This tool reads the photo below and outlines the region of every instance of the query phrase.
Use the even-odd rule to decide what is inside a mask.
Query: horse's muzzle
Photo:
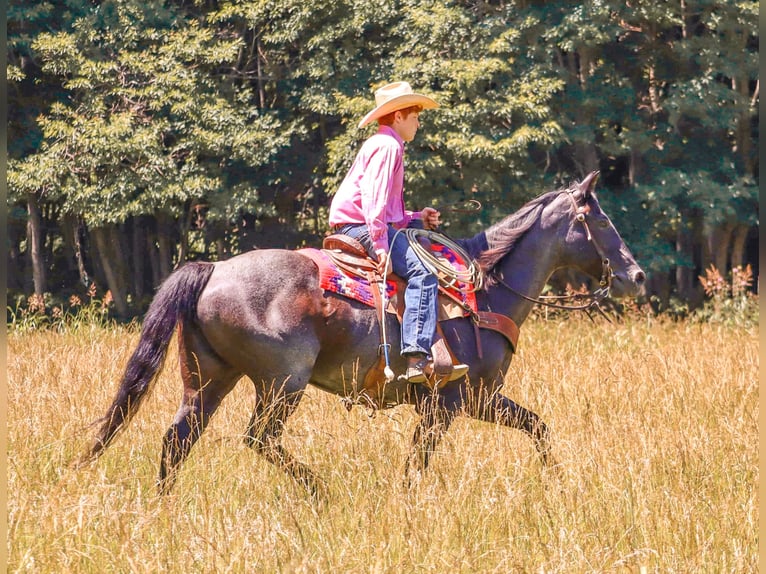
[[[610,295],[617,298],[624,297],[636,297],[644,295],[645,289],[646,275],[642,269],[637,267],[627,271],[626,273],[617,273],[613,275],[611,284]]]

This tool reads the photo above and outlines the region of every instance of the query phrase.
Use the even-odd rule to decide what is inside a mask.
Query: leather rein
[[[573,205],[576,220],[582,224],[585,230],[588,241],[592,243],[602,261],[602,274],[599,282],[600,288],[591,293],[564,295],[541,296],[534,298],[520,292],[508,284],[501,275],[496,278],[497,282],[511,292],[528,301],[545,307],[570,311],[584,311],[589,314],[590,310],[594,309],[611,322],[609,318],[601,308],[600,304],[609,294],[614,273],[609,260],[604,254],[603,250],[591,233],[586,217],[590,210],[588,205],[578,205],[573,194],[573,190],[569,189],[566,191]],[[589,300],[581,305],[567,305],[553,302],[553,301],[570,300],[574,298],[584,298]]]

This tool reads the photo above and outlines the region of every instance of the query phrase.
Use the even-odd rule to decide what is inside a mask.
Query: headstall
[[[602,261],[602,274],[599,282],[600,288],[590,293],[563,295],[540,296],[536,298],[525,295],[509,285],[502,276],[497,278],[498,283],[515,294],[528,301],[550,308],[572,311],[582,311],[589,312],[593,308],[609,320],[599,305],[608,296],[614,274],[608,258],[604,255],[603,250],[591,233],[586,216],[590,211],[590,207],[586,205],[578,205],[571,188],[561,193],[567,193],[572,203],[576,220],[583,225],[588,241],[592,243]],[[555,301],[570,300],[574,298],[587,299],[585,303],[578,305],[568,305],[552,302]]]

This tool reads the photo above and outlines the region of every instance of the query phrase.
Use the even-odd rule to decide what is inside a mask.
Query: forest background
[[[520,1],[336,0],[326,3],[301,0],[10,0],[8,7],[8,304],[22,305],[30,295],[48,302],[108,288],[116,315],[124,319],[143,313],[157,285],[179,264],[192,259],[220,260],[253,248],[318,246],[327,228],[327,207],[359,146],[374,128],[357,129],[357,122],[372,106],[374,88],[394,80],[405,80],[443,105],[422,115],[423,127],[407,151],[407,201],[411,207],[460,205],[474,198],[483,206],[476,213],[444,213],[446,233],[465,237],[502,218],[535,196],[600,170],[599,199],[648,274],[648,297],[656,310],[700,305],[705,293],[697,278],[713,265],[724,275],[749,263],[758,278],[758,1]]]

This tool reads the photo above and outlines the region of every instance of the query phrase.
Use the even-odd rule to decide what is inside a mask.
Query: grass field
[[[175,490],[164,499],[155,495],[160,441],[181,399],[175,345],[151,395],[126,431],[94,466],[73,470],[67,465],[86,446],[94,430],[87,425],[104,413],[137,337],[136,330],[80,327],[68,333],[40,332],[8,335],[8,494],[9,572],[70,573],[142,572],[472,573],[543,572],[758,572],[758,331],[751,329],[650,320],[611,324],[574,319],[562,322],[535,320],[525,324],[504,392],[541,415],[551,426],[559,472],[544,472],[529,440],[518,432],[460,418],[450,430],[424,479],[411,490],[403,486],[403,467],[416,419],[411,407],[399,407],[370,417],[361,407],[347,413],[337,398],[312,389],[287,427],[285,443],[299,459],[313,466],[329,484],[326,502],[316,505],[298,486],[243,445],[242,436],[251,411],[252,389],[244,380],[226,400],[181,471]]]

